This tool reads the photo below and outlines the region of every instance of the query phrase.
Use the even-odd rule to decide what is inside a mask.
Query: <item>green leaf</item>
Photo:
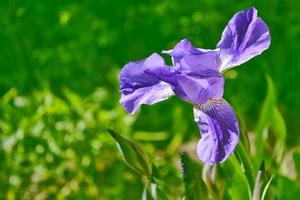
[[[250,140],[248,136],[246,126],[244,121],[237,115],[238,122],[239,126],[240,134],[240,140],[239,144],[241,143],[244,148],[245,151],[249,153],[250,153]]]
[[[167,139],[168,137],[168,133],[166,132],[150,132],[140,131],[136,131],[133,137],[135,140],[144,141],[162,141]]]
[[[147,183],[147,185],[146,185],[142,194],[142,198],[140,199],[145,200],[154,200],[156,199],[156,195],[153,190],[156,190],[153,188],[152,187],[151,183]]]
[[[257,171],[256,181],[253,193],[253,200],[258,200],[262,199],[263,200],[265,197],[268,189],[273,178],[273,176],[272,176],[269,178],[267,178],[267,173],[265,169],[265,163],[264,160],[261,164],[261,166],[258,172]]]
[[[158,179],[154,178],[154,182],[156,186],[157,190],[156,188],[157,199],[160,200],[166,200],[170,199],[168,195],[170,192],[166,184],[162,181]]]
[[[152,165],[152,174],[150,179],[149,177],[149,181],[153,184],[154,183],[156,187],[156,197],[159,199],[170,199],[169,196],[170,193],[171,195],[171,191],[167,185],[162,181],[161,176],[159,173],[159,169],[153,164]]]
[[[269,76],[266,76],[267,84],[267,94],[264,101],[261,111],[261,113],[256,130],[256,150],[257,160],[259,163],[262,159],[263,150],[264,132],[268,127],[272,118],[273,110],[275,106],[276,102],[276,92],[275,87],[273,82]]]
[[[126,164],[131,168],[142,175],[149,177],[151,176],[151,170],[148,157],[147,156],[145,152],[134,142],[130,140],[123,137],[112,130],[108,128],[108,133],[112,136],[117,143],[120,151]]]
[[[235,156],[230,156],[226,161],[220,165],[219,166],[222,178],[224,178],[226,184],[225,185],[225,189],[228,194],[232,200],[240,200],[251,199],[251,195],[250,188],[249,184],[245,175],[243,172],[242,167],[238,161]]]
[[[283,117],[277,107],[274,107],[273,110],[271,125],[272,130],[275,135],[276,141],[274,151],[274,153],[277,163],[279,163],[282,161],[284,149],[285,149],[286,137],[287,132],[286,127],[286,125]]]
[[[271,177],[264,188],[263,193],[261,199],[264,200],[269,187],[272,180],[274,176],[272,175]]]
[[[148,187],[145,187],[142,194],[142,198],[140,199],[145,200],[153,200],[154,198],[152,196],[151,192]]]
[[[175,107],[173,110],[173,120],[176,121],[180,121],[180,123],[173,123],[172,131],[174,134],[171,141],[168,145],[166,149],[166,153],[169,155],[173,155],[179,148],[182,143],[183,138],[184,134],[187,130],[188,126],[187,121],[185,117],[185,110],[181,107]]]
[[[169,155],[173,155],[180,146],[182,142],[183,138],[183,134],[181,132],[177,132],[174,136],[169,144],[166,149],[166,153]]]
[[[273,111],[273,115],[271,123],[275,133],[277,137],[277,141],[278,139],[283,146],[285,144],[286,134],[287,133],[286,126],[284,119],[282,115],[276,106],[275,108],[274,106]]]
[[[276,139],[275,143],[274,152],[274,156],[278,164],[281,162],[285,146],[286,134],[286,127],[284,119],[276,105],[276,90],[273,82],[269,76],[266,77],[267,83],[267,94],[262,107],[261,114],[256,130],[256,164],[262,160],[264,154],[263,150],[265,138],[264,139],[265,133],[270,128],[272,134],[273,133]]]
[[[166,200],[170,199],[168,195],[169,192],[166,185],[161,180],[154,178],[151,183],[148,179],[148,181],[144,189],[142,196],[142,200]]]
[[[260,168],[257,173],[256,178],[255,185],[254,187],[252,199],[255,200],[259,200],[260,198],[261,191],[263,184],[263,177],[265,173],[265,165],[264,160],[261,164]]]
[[[237,147],[236,148],[235,152],[240,160],[242,164],[243,170],[247,178],[250,188],[253,189],[254,185],[254,175],[253,166],[250,159],[249,155],[246,151],[242,143],[238,143]]]
[[[185,152],[181,156],[181,162],[182,168],[183,180],[185,188],[185,198],[188,200],[199,200],[204,199],[204,200],[208,199],[208,192],[205,184],[203,180],[202,179],[202,166],[192,160],[191,159]]]

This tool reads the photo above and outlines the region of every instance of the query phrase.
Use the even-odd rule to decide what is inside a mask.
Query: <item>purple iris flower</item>
[[[120,102],[127,111],[132,114],[136,112],[142,104],[148,104],[150,105],[176,95],[181,99],[194,105],[194,117],[201,134],[201,138],[198,143],[197,148],[198,157],[207,164],[211,165],[225,161],[234,150],[239,140],[239,129],[237,120],[234,112],[228,102],[223,99],[224,81],[223,73],[229,69],[242,64],[254,57],[260,54],[270,46],[270,35],[268,27],[261,18],[257,16],[257,10],[253,7],[234,15],[225,28],[216,49],[212,50],[195,48],[188,39],[183,39],[171,50],[162,52],[171,56],[173,64],[172,67],[167,66],[162,57],[155,53],[145,59],[140,61],[130,62],[124,66],[120,74],[120,91],[122,95]]]

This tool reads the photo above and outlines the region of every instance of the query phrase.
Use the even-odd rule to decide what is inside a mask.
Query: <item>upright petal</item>
[[[261,18],[257,16],[257,10],[254,8],[250,8],[246,10],[239,12],[233,16],[224,30],[222,34],[222,37],[217,46],[220,50],[220,56],[222,61],[222,65],[221,70],[225,70],[241,64],[260,54],[270,46],[270,40],[271,40],[268,26],[265,23]]]
[[[228,103],[223,99],[219,100],[211,100],[204,104],[194,109],[194,115],[196,123],[197,123],[201,133],[201,138],[198,143],[197,148],[197,152],[198,156],[201,160],[207,164],[212,165],[216,163],[220,163],[226,160],[230,154],[234,151],[239,139],[239,132],[238,123],[234,112]]]
[[[185,39],[182,40],[176,44],[174,48],[170,50],[164,51],[162,52],[170,55],[176,59],[180,60],[183,56],[190,54],[200,54],[203,52],[199,49],[195,48],[189,40]]]
[[[193,54],[185,55],[180,61],[180,70],[189,70],[195,72],[193,73],[197,73],[201,74],[204,71],[210,70],[218,72],[221,65],[221,61],[219,56],[219,52],[217,51],[210,51],[200,54]]]
[[[164,59],[155,53],[151,55],[151,56],[144,60],[129,63],[125,65],[120,74],[120,87],[121,97],[120,102],[125,109],[130,113],[135,113],[139,108],[143,104],[148,104],[150,105],[155,103],[166,99],[174,94],[172,90],[170,85],[160,80],[156,77],[145,73],[144,70],[148,68],[165,65]]]
[[[189,55],[198,55],[206,52],[213,51],[215,50],[203,49],[197,48],[193,46],[193,45],[189,40],[185,39],[184,39],[177,43],[173,49],[169,50],[161,51],[164,53],[169,54],[172,58],[173,64],[175,67],[179,67],[178,64],[179,62],[184,56]]]

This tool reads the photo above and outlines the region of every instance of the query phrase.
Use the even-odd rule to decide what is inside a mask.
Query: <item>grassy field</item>
[[[297,199],[300,192],[300,122],[300,59],[299,55],[300,41],[300,2],[296,0],[283,1],[279,0],[230,1],[180,0],[165,1],[161,0],[123,0],[111,1],[107,0],[65,1],[54,0],[34,1],[11,0],[0,2],[0,180],[0,199],[130,199],[152,198],[150,181],[157,189],[157,199],[180,199],[184,196],[188,199],[237,199],[255,198],[258,192],[262,196],[264,187],[270,183],[264,199]],[[225,98],[233,107],[240,121],[241,136],[237,151],[224,163],[210,168],[199,161],[194,151],[200,135],[192,113],[192,107],[175,97],[152,106],[144,106],[136,115],[129,115],[120,105],[119,82],[118,78],[120,70],[128,61],[143,59],[152,53],[171,48],[183,38],[189,38],[197,47],[214,48],[225,26],[234,13],[255,5],[260,15],[269,26],[272,39],[270,48],[264,53],[239,67],[225,73]],[[141,157],[148,160],[147,165],[151,170],[151,177],[139,174],[127,165],[140,164],[139,154],[133,151],[125,162],[114,140],[108,132],[108,128],[139,146],[145,154]],[[259,184],[255,184],[257,173],[262,174]]]

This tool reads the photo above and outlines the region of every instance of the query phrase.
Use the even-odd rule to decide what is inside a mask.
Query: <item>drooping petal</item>
[[[201,138],[198,143],[197,148],[197,152],[198,156],[201,160],[207,164],[212,165],[216,163],[220,163],[226,160],[230,154],[234,151],[239,139],[239,133],[238,122],[235,115],[233,110],[227,102],[223,99],[219,100],[211,100],[204,104],[194,109],[194,115],[196,123],[197,123],[201,133]]]
[[[168,67],[155,67],[146,69],[145,73],[152,75],[163,81],[164,81],[170,84],[175,94],[183,100],[196,105],[204,103],[209,99],[213,98],[220,99],[223,95],[224,84],[224,80],[223,76],[219,73],[215,71],[211,70],[199,71],[188,70],[188,69],[184,70],[180,70]]]
[[[139,109],[142,104],[146,104],[151,105],[158,102],[165,100],[174,95],[174,93],[171,88],[170,85],[164,82],[160,82],[154,85],[137,89],[133,92],[129,94],[125,94],[123,93],[121,97],[120,102],[123,106],[129,113],[133,114]]]
[[[162,66],[158,66],[154,67],[149,67],[144,69],[144,72],[149,75],[153,77],[155,77],[160,80],[166,82],[170,84],[172,84],[177,81],[176,80],[177,77],[175,76],[179,73],[174,67]]]
[[[130,113],[135,113],[139,108],[143,104],[148,104],[150,105],[155,103],[166,99],[169,97],[174,95],[170,85],[160,80],[156,77],[145,73],[144,70],[148,68],[165,65],[164,59],[155,53],[151,55],[151,56],[144,60],[129,63],[125,65],[120,74],[120,87],[121,97],[120,102],[125,109]]]
[[[222,34],[222,37],[217,46],[220,50],[220,56],[222,61],[222,65],[221,70],[225,70],[241,64],[260,54],[270,46],[270,40],[271,40],[268,26],[265,23],[261,18],[257,16],[257,10],[254,8],[250,8],[246,10],[239,12],[233,16],[224,30]]]
[[[155,53],[143,60],[132,62],[127,63],[121,71],[120,76],[120,90],[124,92],[129,91],[127,92],[132,92],[132,90],[142,87],[146,86],[150,86],[155,84],[159,82],[160,81],[156,78],[152,76],[148,75],[144,73],[144,69],[148,67],[162,66],[166,65],[162,57]]]

